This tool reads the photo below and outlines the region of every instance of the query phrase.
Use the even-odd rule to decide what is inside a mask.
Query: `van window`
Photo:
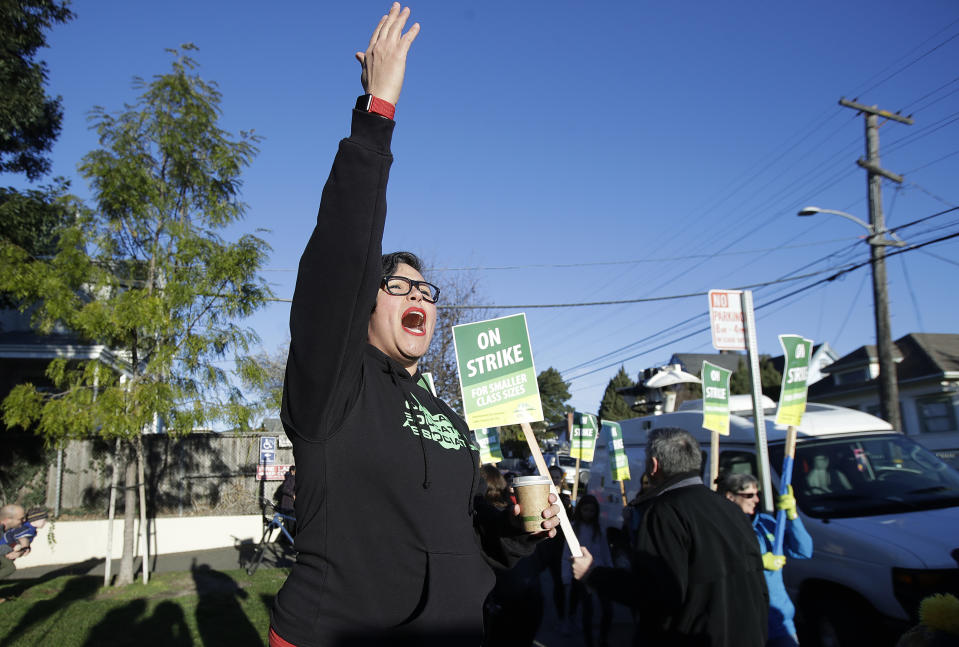
[[[731,473],[748,473],[758,478],[758,473],[755,454],[750,452],[733,450],[720,451],[719,464],[719,470],[720,474]]]
[[[805,441],[798,445],[792,480],[798,504],[807,515],[817,518],[853,517],[886,514],[959,505],[959,474],[926,449],[899,434],[884,434],[876,436]],[[770,459],[773,465],[782,465],[783,445],[770,446]]]

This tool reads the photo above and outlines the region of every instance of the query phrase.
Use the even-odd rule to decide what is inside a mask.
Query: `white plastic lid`
[[[549,478],[538,475],[534,475],[530,476],[524,476],[514,477],[512,480],[513,487],[546,484],[550,484],[552,482]]]

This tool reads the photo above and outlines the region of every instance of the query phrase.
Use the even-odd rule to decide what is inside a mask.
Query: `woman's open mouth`
[[[422,336],[426,334],[425,326],[426,320],[426,313],[422,308],[416,307],[410,307],[402,315],[401,323],[405,331],[410,334],[418,336]]]

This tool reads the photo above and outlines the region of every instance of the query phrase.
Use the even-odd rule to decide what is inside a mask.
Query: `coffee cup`
[[[543,530],[541,525],[544,520],[542,516],[542,511],[549,507],[550,478],[541,476],[523,476],[512,479],[512,486],[521,509],[520,514],[526,532],[538,532]]]

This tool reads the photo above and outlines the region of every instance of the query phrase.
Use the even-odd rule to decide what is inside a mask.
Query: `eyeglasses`
[[[404,296],[410,293],[414,287],[417,289],[424,300],[430,303],[435,303],[438,299],[440,292],[440,288],[435,285],[425,281],[420,281],[401,276],[392,275],[383,278],[383,285],[384,289],[388,294],[396,296]]]
[[[756,492],[739,492],[733,493],[737,496],[748,499],[756,498],[757,500],[760,496],[760,494],[757,490]]]

